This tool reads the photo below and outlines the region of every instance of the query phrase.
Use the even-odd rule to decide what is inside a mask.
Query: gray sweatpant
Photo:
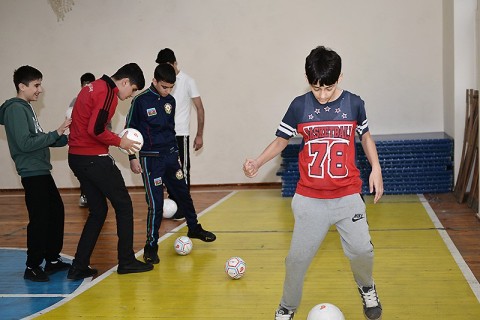
[[[341,238],[341,243],[345,254],[349,260],[355,281],[360,286],[373,286],[372,272],[373,268],[373,249],[366,217],[365,205],[359,194],[355,194],[335,199],[325,199],[309,198],[295,193],[292,202],[292,206],[295,222],[289,253],[285,260],[286,272],[281,305],[287,309],[295,311],[300,303],[302,294],[304,278],[307,270],[331,226],[335,224]]]

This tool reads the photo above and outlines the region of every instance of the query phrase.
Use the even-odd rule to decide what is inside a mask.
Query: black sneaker
[[[190,238],[194,238],[199,239],[205,242],[212,242],[216,240],[216,235],[211,232],[207,231],[202,228],[201,224],[197,224],[196,228],[194,229],[189,229],[187,236]]]
[[[363,305],[364,314],[367,320],[380,320],[382,317],[382,307],[377,294],[376,289],[374,284],[370,287],[358,287],[362,299]]]
[[[143,257],[145,262],[148,263],[154,264],[158,264],[160,261],[158,254],[158,245],[152,246],[148,244],[146,244],[144,248],[144,253]]]
[[[185,220],[185,215],[182,213],[177,211],[172,217],[171,219],[173,220],[180,221]]]
[[[56,260],[48,262],[46,262],[44,270],[47,275],[50,275],[60,271],[66,270],[70,268],[71,266],[71,264],[64,262],[63,262],[61,258],[57,258]]]
[[[67,279],[72,280],[82,280],[82,279],[96,276],[98,274],[98,270],[89,267],[85,269],[81,269],[77,267],[73,266],[71,266],[69,270],[67,275]]]
[[[290,320],[294,318],[294,311],[289,310],[281,306],[279,306],[275,313],[275,320]]]
[[[24,275],[24,279],[36,282],[45,282],[49,281],[49,278],[42,268],[40,266],[33,268],[26,267]]]
[[[140,273],[143,272],[151,271],[154,267],[153,265],[149,263],[145,263],[135,259],[135,260],[129,263],[125,264],[119,264],[117,271],[118,275],[119,274]]]

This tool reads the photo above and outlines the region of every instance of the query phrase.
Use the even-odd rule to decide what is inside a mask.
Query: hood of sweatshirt
[[[28,102],[20,98],[15,97],[5,101],[0,107],[0,124],[3,125],[5,124],[5,114],[6,110],[14,104],[19,104],[19,103],[30,109]]]

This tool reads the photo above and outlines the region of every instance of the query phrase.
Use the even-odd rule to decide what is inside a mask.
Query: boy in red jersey
[[[72,123],[70,127],[68,162],[70,167],[79,181],[89,201],[89,214],[82,233],[72,265],[66,277],[71,280],[79,280],[96,275],[98,271],[89,267],[90,258],[103,225],[108,211],[107,197],[115,210],[117,224],[118,246],[118,259],[119,263],[117,272],[121,274],[143,272],[153,270],[153,265],[142,262],[135,258],[133,248],[133,209],[132,202],[121,173],[114,160],[109,154],[109,146],[113,145],[128,150],[139,151],[135,141],[128,139],[125,134],[122,138],[108,129],[108,125],[115,112],[119,100],[124,100],[131,97],[136,90],[143,89],[145,82],[143,72],[137,64],[131,63],[122,67],[111,77],[104,75],[99,79],[83,87],[76,99],[72,114]]]
[[[299,155],[299,165],[300,177],[292,202],[292,206],[295,222],[289,253],[285,261],[286,271],[282,300],[274,315],[276,320],[292,320],[301,300],[304,277],[309,266],[327,233],[331,225],[335,224],[340,235],[344,252],[348,259],[363,302],[363,309],[365,317],[370,320],[381,319],[382,307],[378,298],[372,275],[373,271],[373,250],[366,217],[365,206],[360,194],[362,184],[359,171],[355,164],[355,131],[359,136],[363,148],[372,168],[369,180],[370,192],[375,192],[374,204],[380,199],[383,193],[382,175],[375,144],[370,134],[363,100],[358,96],[339,88],[338,84],[342,77],[340,56],[330,49],[321,46],[312,50],[306,59],[305,67],[306,75],[311,91],[293,100],[276,132],[277,138],[255,159],[246,159],[243,169],[247,177],[254,177],[261,166],[279,154],[288,144],[288,140],[299,132],[303,139]]]

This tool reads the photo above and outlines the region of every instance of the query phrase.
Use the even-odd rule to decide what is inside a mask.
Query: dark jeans
[[[117,225],[118,247],[118,256],[119,264],[129,263],[135,259],[133,248],[133,208],[131,199],[120,171],[116,165],[114,159],[110,156],[86,156],[69,154],[68,159],[70,167],[79,181],[88,200],[89,206],[89,214],[81,235],[77,248],[73,265],[82,269],[89,267],[91,256],[106,218],[108,209],[107,199],[109,200],[115,211]]]
[[[37,267],[42,264],[43,260],[52,261],[58,258],[63,246],[64,226],[64,205],[53,178],[50,174],[38,176],[26,177],[21,179],[25,192],[25,200],[28,212],[29,220],[27,228],[27,258],[26,265],[31,268]]]

